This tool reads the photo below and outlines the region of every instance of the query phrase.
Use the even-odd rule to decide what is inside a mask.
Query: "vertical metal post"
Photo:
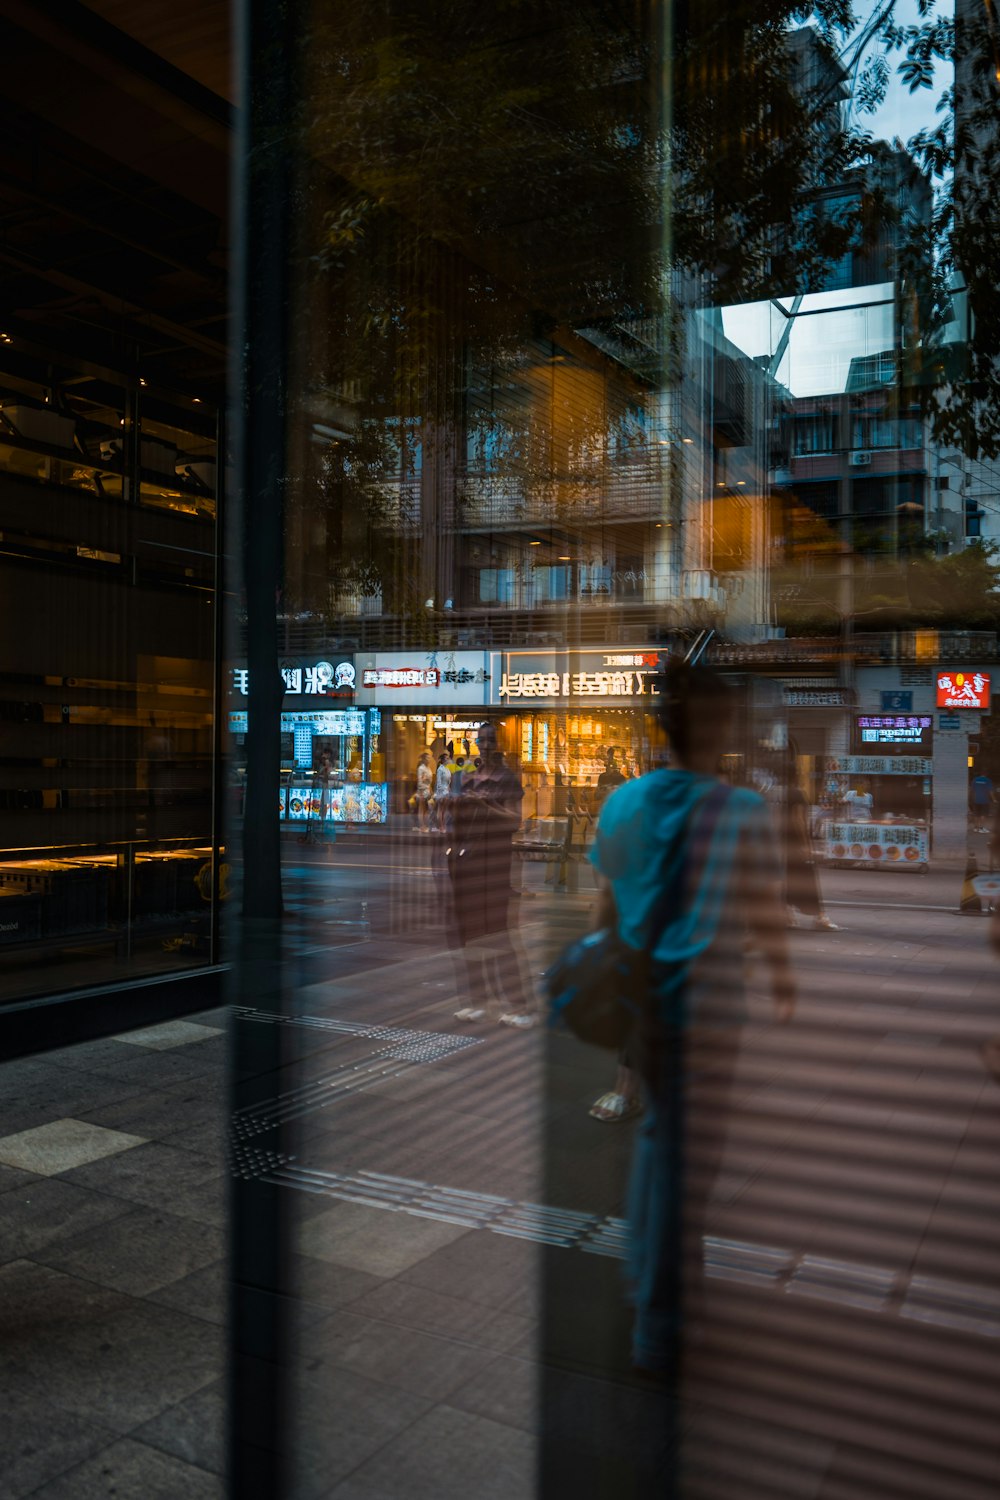
[[[291,206],[295,165],[296,57],[301,41],[296,0],[243,0],[237,8],[237,54],[244,85],[234,177],[233,240],[235,248],[233,370],[237,481],[231,503],[230,550],[237,575],[226,597],[245,601],[248,679],[247,779],[242,847],[242,911],[238,916],[230,994],[238,1004],[283,1013],[289,1006],[282,964],[280,834],[274,804],[280,769],[280,710],[283,685],[279,672],[277,604],[283,573],[284,499],[287,471]],[[277,1187],[262,1181],[235,1153],[230,1188],[230,1262],[227,1486],[232,1500],[278,1500],[292,1492],[288,1471],[288,1206]],[[233,1017],[230,1036],[230,1105],[233,1110],[271,1104],[279,1090],[287,1027],[243,1025]],[[288,1143],[280,1134],[271,1149],[287,1153]]]
[[[225,512],[227,423],[225,413],[219,411],[216,423],[215,512],[213,572],[212,708],[211,837],[212,897],[210,906],[209,963],[218,964],[221,957],[221,889],[220,870],[223,850],[227,843],[226,816],[226,791],[228,784],[228,770],[224,758],[224,720],[226,700],[223,674],[225,643],[225,564],[226,518]],[[233,862],[232,848],[228,848],[229,864]]]

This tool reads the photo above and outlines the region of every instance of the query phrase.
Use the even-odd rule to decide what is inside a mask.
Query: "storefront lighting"
[[[571,557],[568,555],[559,555],[557,560],[564,561],[572,561]]]
[[[689,437],[685,437],[681,440],[686,444],[693,444],[694,440]]]
[[[537,540],[533,540],[529,542],[529,546],[540,546],[541,542]]]

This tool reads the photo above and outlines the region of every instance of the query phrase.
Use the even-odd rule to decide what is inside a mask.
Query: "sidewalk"
[[[706,1342],[690,1348],[680,1406],[637,1388],[628,1371],[629,1316],[621,1284],[622,1211],[632,1129],[594,1123],[587,1106],[611,1081],[609,1059],[562,1036],[459,1023],[449,957],[435,944],[358,944],[343,955],[359,961],[298,991],[291,1026],[299,1059],[281,1089],[281,1107],[299,1122],[294,1156],[268,1161],[268,1118],[245,1115],[234,1137],[235,1160],[279,1180],[295,1237],[300,1295],[292,1432],[296,1500],[382,1500],[404,1494],[446,1500],[530,1500],[542,1472],[546,1497],[662,1494],[667,1465],[683,1464],[686,1500],[805,1498],[820,1500],[993,1500],[1000,1473],[995,1439],[1000,1385],[999,1089],[983,1072],[978,1045],[998,1029],[996,971],[982,923],[941,910],[867,908],[861,899],[843,914],[843,932],[792,934],[802,1000],[792,1027],[773,1027],[765,995],[755,992],[705,1254],[710,1284]],[[0,1069],[0,1193],[6,1386],[4,1494],[52,1500],[220,1495],[223,1155],[221,1015],[215,1014],[18,1063]],[[534,973],[582,921],[585,896],[524,901],[519,929]],[[845,888],[885,889],[885,878],[838,871]],[[243,1012],[237,1025],[276,1025],[268,1013]]]

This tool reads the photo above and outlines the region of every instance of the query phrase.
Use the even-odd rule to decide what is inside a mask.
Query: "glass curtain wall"
[[[986,1163],[997,1136],[989,1006],[998,740],[990,713],[998,627],[996,308],[992,250],[996,51],[991,12],[963,7],[613,4],[246,3],[238,359],[240,456],[227,728],[239,785],[228,834],[242,897],[235,965],[230,1485],[239,1496],[424,1493],[470,1496],[987,1496],[995,1479],[995,1256]],[[655,1032],[602,1051],[549,1020],[543,973],[569,942],[601,921],[680,966]]]
[[[222,807],[217,792],[217,413],[199,398],[156,389],[141,377],[70,360],[15,334],[0,334],[0,491],[3,503],[0,605],[4,618],[0,717],[4,722],[2,788],[4,847],[0,862],[0,1002],[150,975],[169,975],[217,959],[217,905],[228,896],[228,871],[220,841]]]

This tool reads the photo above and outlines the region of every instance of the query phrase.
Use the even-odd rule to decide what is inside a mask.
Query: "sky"
[[[935,107],[940,94],[950,83],[951,69],[938,64],[933,88],[919,88],[912,94],[895,72],[896,66],[905,54],[898,51],[889,57],[892,74],[885,103],[874,115],[854,116],[854,123],[880,137],[891,140],[897,136],[906,141],[925,125],[938,123],[940,116],[936,114]],[[922,24],[916,0],[897,0],[896,19],[898,24],[906,26]],[[939,0],[934,14],[952,16],[954,12],[953,0]],[[858,4],[859,19],[872,15],[875,7],[868,3]]]
[[[852,359],[893,347],[893,287],[888,284],[806,296],[792,327],[786,351],[776,373],[777,380],[799,398],[844,391]],[[855,116],[853,123],[880,138],[909,140],[920,128],[939,121],[935,108],[939,96],[950,80],[939,64],[934,87],[917,89],[912,95],[894,71],[903,52],[890,57],[891,77],[885,102],[874,115]],[[751,357],[772,354],[787,321],[780,308],[790,306],[790,298],[777,298],[773,301],[725,308],[722,313],[724,335]],[[900,25],[916,25],[920,20],[916,0],[899,0],[895,16]],[[871,13],[870,7],[858,7],[861,18]],[[952,0],[938,0],[953,12]]]

